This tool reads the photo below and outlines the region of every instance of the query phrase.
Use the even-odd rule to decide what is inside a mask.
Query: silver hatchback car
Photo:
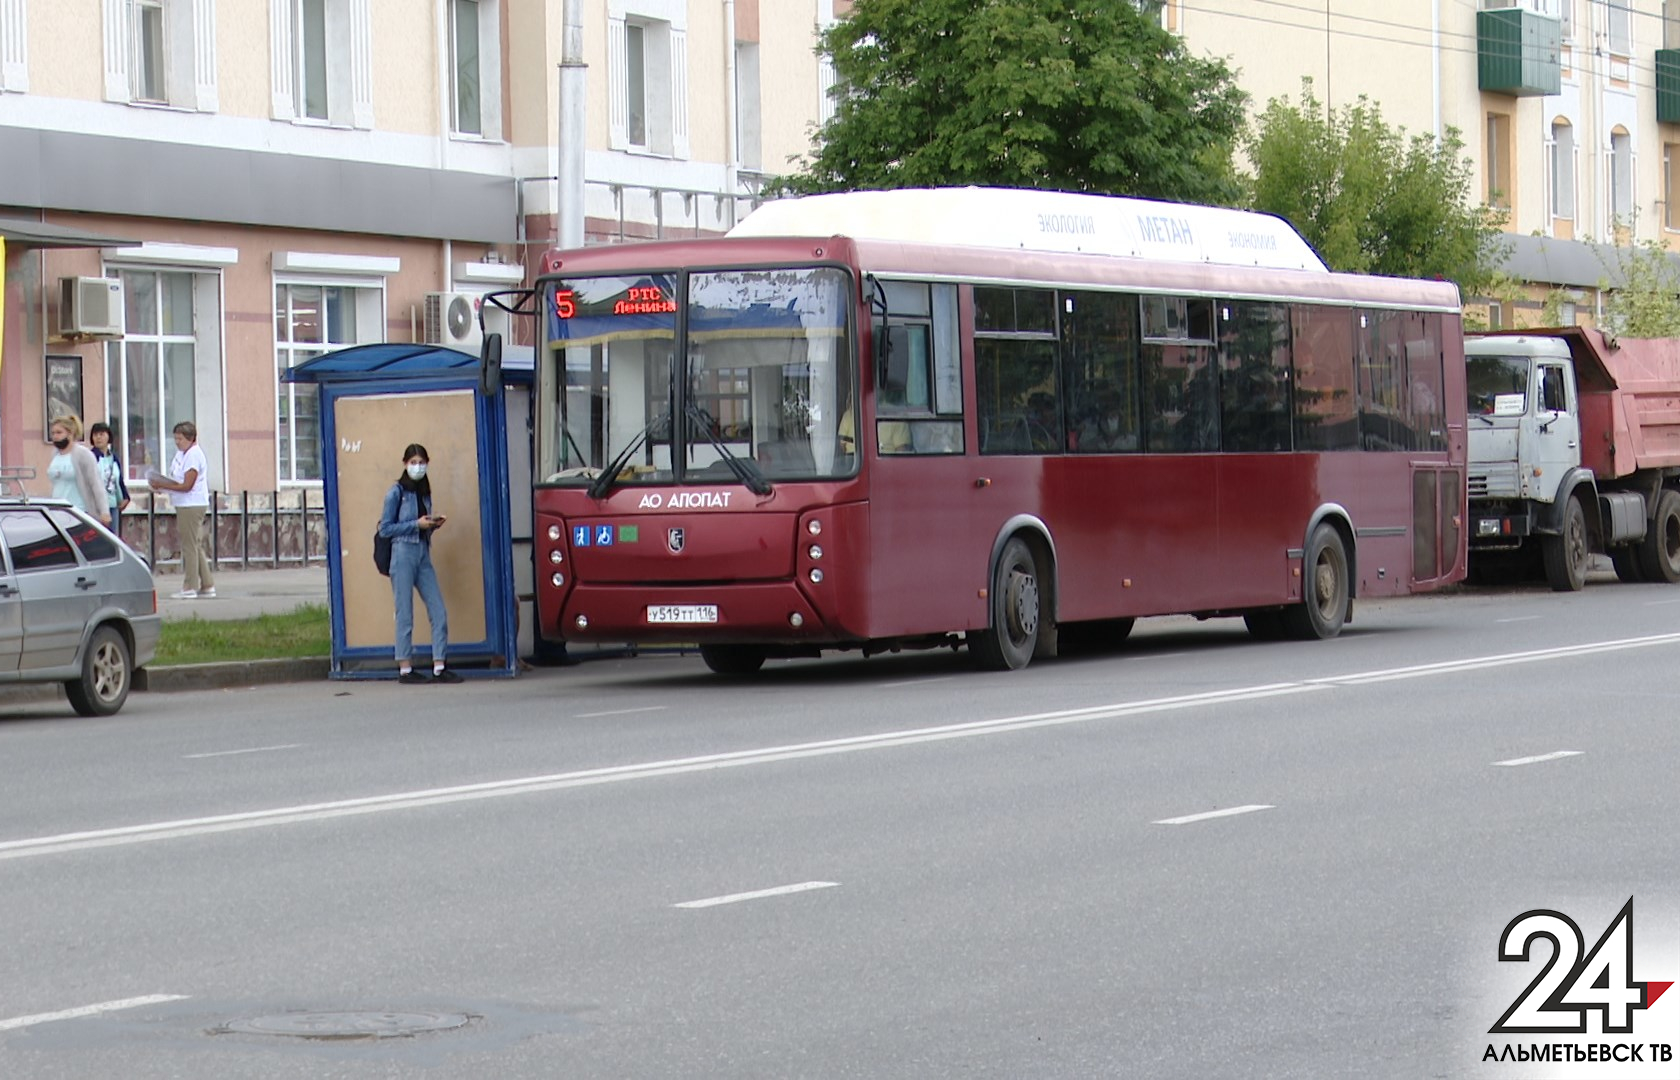
[[[62,682],[74,710],[84,716],[112,715],[122,707],[132,686],[134,671],[154,658],[161,624],[152,574],[143,558],[78,509],[60,501],[5,497],[0,498],[0,683]]]

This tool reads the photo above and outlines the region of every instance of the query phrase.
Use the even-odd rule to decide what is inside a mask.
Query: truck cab
[[[1560,339],[1540,337],[1478,338],[1466,343],[1469,440],[1468,484],[1472,505],[1471,544],[1482,549],[1514,549],[1536,532],[1541,507],[1555,506],[1562,482],[1581,466],[1579,402],[1574,366],[1568,346]]]

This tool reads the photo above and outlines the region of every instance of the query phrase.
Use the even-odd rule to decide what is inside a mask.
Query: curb
[[[223,662],[143,668],[135,672],[134,690],[149,692],[170,692],[238,688],[279,683],[327,680],[331,663],[329,657],[311,657],[237,662]]]

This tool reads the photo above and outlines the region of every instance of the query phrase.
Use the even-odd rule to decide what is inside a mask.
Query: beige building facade
[[[0,343],[0,464],[46,467],[48,414],[69,409],[112,426],[132,487],[144,493],[146,471],[168,465],[175,422],[196,423],[217,492],[307,491],[320,485],[319,419],[313,389],[283,382],[284,369],[325,351],[364,342],[429,340],[476,352],[477,324],[449,321],[450,301],[519,285],[555,232],[562,201],[555,181],[561,139],[584,141],[586,234],[590,242],[721,232],[752,207],[761,184],[805,151],[824,104],[813,34],[834,17],[833,0],[579,0],[586,70],[586,130],[561,132],[557,103],[564,0],[0,0],[0,236],[6,240],[4,336]]]
[[[1420,0],[1398,5],[1377,0],[1327,0],[1321,5],[1257,5],[1244,0],[1169,0],[1163,15],[1197,53],[1228,58],[1259,112],[1275,96],[1299,100],[1302,78],[1311,78],[1318,99],[1338,108],[1365,96],[1379,106],[1385,119],[1416,134],[1458,129],[1476,170],[1476,197],[1509,210],[1509,273],[1527,284],[1518,297],[1486,298],[1492,323],[1533,325],[1541,316],[1543,297],[1552,296],[1554,315],[1590,320],[1601,278],[1615,281],[1619,260],[1602,242],[1656,241],[1673,248],[1680,237],[1680,52],[1680,2],[1659,0]]]

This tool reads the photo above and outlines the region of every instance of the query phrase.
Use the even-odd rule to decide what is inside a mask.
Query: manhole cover
[[[299,1011],[233,1020],[216,1032],[295,1037],[319,1040],[351,1040],[405,1037],[424,1033],[450,1030],[468,1025],[473,1017],[463,1013],[437,1012],[328,1011]]]

